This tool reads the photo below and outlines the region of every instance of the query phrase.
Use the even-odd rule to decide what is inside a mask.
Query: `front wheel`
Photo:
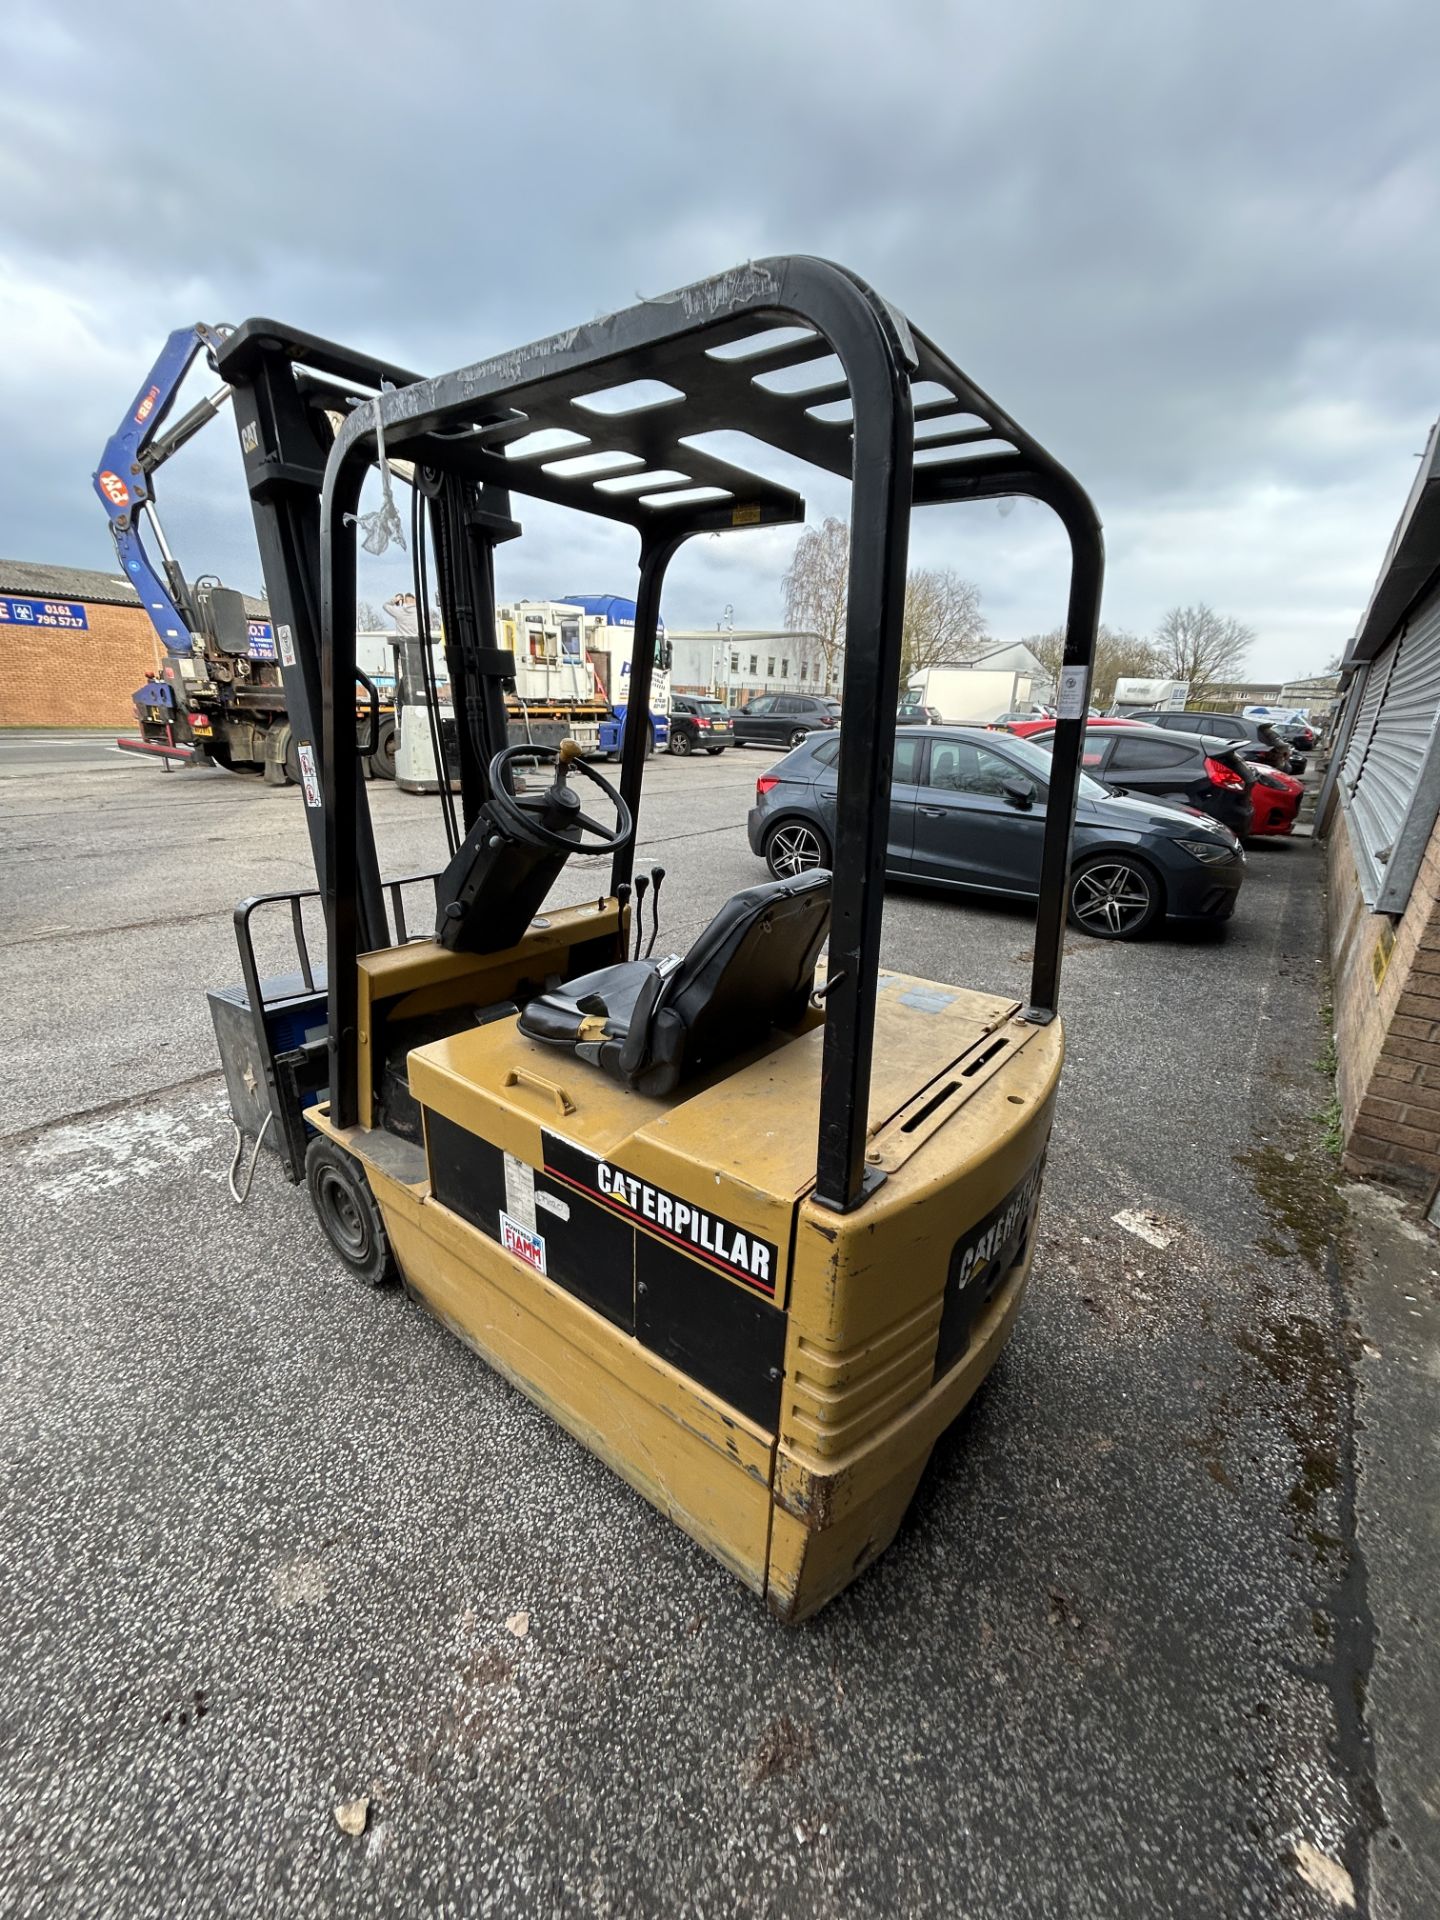
[[[802,873],[830,865],[830,850],[825,837],[819,829],[804,821],[789,821],[776,826],[769,834],[764,844],[764,856],[770,872],[777,879],[790,878]]]
[[[689,755],[693,748],[693,742],[688,732],[672,730],[669,743],[669,752],[674,755],[683,757]]]
[[[1071,874],[1068,908],[1071,925],[1094,937],[1110,940],[1135,939],[1152,924],[1162,910],[1160,883],[1148,868],[1126,856],[1101,854],[1079,864]]]
[[[317,1134],[306,1151],[306,1183],[314,1210],[329,1241],[352,1274],[364,1285],[373,1289],[396,1280],[398,1271],[378,1207],[362,1169],[355,1160],[326,1137]]]

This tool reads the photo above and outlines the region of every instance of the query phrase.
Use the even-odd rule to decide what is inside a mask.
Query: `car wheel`
[[[676,731],[672,728],[669,746],[670,753],[682,757],[691,754],[693,747],[693,740],[687,731]]]
[[[724,746],[718,747],[710,747],[705,750],[710,757],[717,757],[725,751]]]
[[[815,827],[806,822],[792,820],[777,825],[765,839],[764,856],[771,875],[778,879],[790,878],[802,873],[830,865],[830,851],[824,835]]]
[[[374,1196],[358,1163],[326,1137],[317,1135],[306,1150],[306,1183],[314,1210],[329,1241],[352,1274],[364,1285],[374,1289],[398,1278],[398,1270]]]
[[[1134,939],[1153,923],[1162,908],[1161,886],[1153,873],[1142,864],[1122,854],[1101,854],[1079,864],[1072,873],[1069,892],[1069,916],[1071,923],[1082,931],[1101,939]]]
[[[787,740],[788,748],[793,749],[803,744],[807,736],[807,729],[797,728],[791,731]]]

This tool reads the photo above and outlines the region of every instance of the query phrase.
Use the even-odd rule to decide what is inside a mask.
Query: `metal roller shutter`
[[[1346,749],[1340,776],[1347,799],[1352,790],[1370,743],[1376,718],[1399,644],[1391,643],[1366,669],[1357,713]]]
[[[1402,913],[1434,824],[1440,793],[1440,734],[1436,731],[1440,704],[1440,593],[1436,593],[1412,614],[1403,633],[1379,654],[1369,670],[1356,723],[1340,775],[1341,792],[1351,826],[1364,896],[1374,911]]]

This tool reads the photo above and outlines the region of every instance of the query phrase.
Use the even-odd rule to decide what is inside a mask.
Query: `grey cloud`
[[[1313,7],[1216,4],[994,7],[730,6],[380,7],[66,9],[65,22],[11,19],[0,31],[9,112],[0,139],[0,241],[12,307],[62,292],[91,332],[69,376],[10,318],[0,388],[11,472],[23,476],[0,546],[42,559],[105,564],[107,537],[87,479],[100,445],[169,326],[266,310],[427,369],[455,364],[766,251],[823,251],[864,272],[1077,471],[1110,525],[1109,620],[1146,628],[1171,600],[1206,596],[1258,626],[1257,672],[1317,666],[1354,622],[1440,397],[1440,291],[1432,265],[1440,170],[1433,92],[1440,12],[1417,0],[1322,16]],[[1063,601],[1063,556],[1053,533],[1025,509],[1002,521],[989,510],[916,523],[917,558],[959,566],[980,581],[992,627],[1006,634],[1054,624]],[[164,500],[189,564],[254,583],[257,571],[229,428],[219,427],[164,476]],[[667,616],[707,626],[732,602],[738,625],[775,619],[784,543],[734,540],[686,557],[673,576]],[[630,558],[625,539],[528,509],[528,540],[501,552],[502,588],[543,593]],[[818,479],[807,488],[814,513],[843,508],[843,493]]]

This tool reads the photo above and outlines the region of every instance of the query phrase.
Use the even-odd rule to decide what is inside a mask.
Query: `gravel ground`
[[[9,1066],[0,1118],[9,1284],[0,1296],[0,1890],[0,1909],[21,1916],[454,1914],[1333,1916],[1341,1861],[1366,1905],[1369,1753],[1353,1705],[1369,1647],[1363,1588],[1349,1550],[1353,1391],[1331,1242],[1333,1183],[1317,1142],[1322,865],[1307,840],[1258,849],[1226,938],[1069,945],[1064,995],[1069,1051],[1030,1297],[1002,1366],[936,1456],[895,1548],[818,1620],[790,1630],[407,1299],[364,1295],[337,1269],[303,1199],[265,1160],[243,1213],[223,1191],[230,1139],[202,990],[236,977],[227,914],[238,895],[308,881],[298,797],[208,773],[176,774],[58,745],[0,756],[0,846],[9,911],[0,938],[0,1019]],[[660,947],[681,947],[729,892],[758,878],[742,821],[764,755],[735,750],[720,760],[659,761],[647,793],[640,860],[667,866]],[[1032,935],[1025,911],[898,890],[887,905],[887,963],[941,980],[1021,992]],[[433,802],[373,789],[385,866],[414,871],[439,854]],[[1121,1209],[1151,1210],[1171,1239],[1163,1253],[1112,1223]],[[364,1834],[342,1832],[334,1808],[369,1797]],[[563,898],[596,890],[578,871]]]

